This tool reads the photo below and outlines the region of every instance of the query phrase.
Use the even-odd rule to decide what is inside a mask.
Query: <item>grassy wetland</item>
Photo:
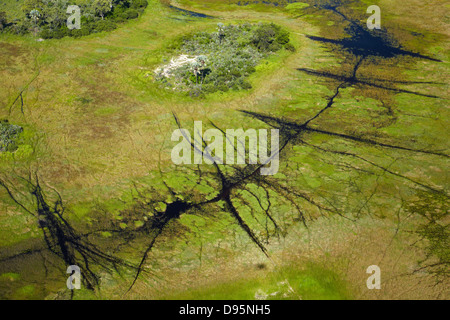
[[[31,31],[18,34],[19,22],[0,34],[0,299],[449,299],[450,264],[448,199],[449,127],[448,95],[449,61],[448,4],[444,0],[424,1],[353,0],[253,1],[189,0],[167,1],[149,0],[133,20],[107,15],[91,22],[93,33],[43,38],[36,23]],[[259,165],[176,165],[171,161],[172,132],[180,127],[193,131],[194,121],[202,121],[204,129],[279,129],[279,170],[274,176],[259,175]],[[173,70],[178,80],[164,80],[157,72],[184,54],[202,55],[193,74],[179,62]],[[67,266],[79,265],[82,276],[82,290],[67,290]],[[368,290],[366,269],[373,264],[381,269],[381,290]],[[370,4],[381,7],[381,29],[368,30],[366,23]],[[24,16],[10,0],[0,3],[9,23]],[[103,27],[112,20],[115,28]]]

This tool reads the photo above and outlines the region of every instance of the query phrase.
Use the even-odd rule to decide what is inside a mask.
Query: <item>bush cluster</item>
[[[190,56],[201,57],[206,62],[199,66],[198,62],[184,65],[175,70],[170,77],[161,73],[156,76],[157,80],[162,82],[167,87],[171,87],[182,91],[186,91],[195,96],[220,91],[250,89],[251,85],[247,80],[248,76],[255,71],[255,66],[264,58],[280,49],[295,50],[289,40],[289,33],[273,23],[268,23],[233,25],[226,26],[219,23],[216,33],[201,32],[182,37],[175,44],[177,54],[186,54]]]
[[[71,30],[64,26],[62,26],[57,29],[43,28],[39,35],[42,39],[49,39],[53,38],[58,39],[62,38],[66,36],[77,37],[85,36],[94,33],[105,31],[111,31],[115,29],[118,25],[111,19],[104,20],[90,21],[82,22],[82,29],[73,29]]]
[[[18,146],[17,145],[17,140],[20,134],[23,130],[23,128],[17,125],[13,125],[8,122],[8,120],[0,120],[0,152],[4,152],[7,151],[12,152],[16,150]]]
[[[112,0],[106,4],[110,3],[112,5],[105,5],[99,9],[99,1],[108,1],[106,0],[80,2],[81,14],[81,29],[75,29],[71,30],[67,28],[66,23],[68,15],[65,11],[66,7],[63,1],[59,0],[52,2],[48,2],[48,6],[46,6],[38,0],[27,0],[23,8],[24,18],[8,23],[4,14],[0,12],[0,31],[8,32],[16,34],[25,34],[31,32],[44,39],[59,38],[66,36],[79,37],[88,35],[92,33],[115,30],[118,23],[122,23],[128,20],[138,18],[148,5],[148,0]],[[74,4],[79,3],[75,0]]]

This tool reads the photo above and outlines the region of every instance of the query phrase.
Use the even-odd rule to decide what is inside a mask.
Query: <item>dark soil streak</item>
[[[63,260],[66,266],[73,265],[78,265],[82,270],[83,280],[87,288],[92,290],[99,285],[99,278],[89,265],[93,264],[98,265],[110,272],[113,270],[118,271],[118,266],[124,266],[133,267],[119,259],[103,252],[74,230],[68,221],[63,216],[64,208],[61,196],[57,194],[58,198],[54,202],[52,207],[46,199],[46,197],[41,187],[37,174],[34,177],[30,174],[28,178],[20,178],[25,181],[30,194],[34,201],[34,210],[28,209],[12,195],[11,188],[5,181],[0,180],[0,184],[7,192],[13,200],[29,213],[36,217],[44,236],[44,240],[48,249]]]
[[[344,81],[346,83],[353,85],[360,85],[373,87],[385,90],[392,91],[396,93],[403,93],[432,98],[445,99],[435,95],[421,93],[408,90],[385,86],[374,83],[378,81],[395,83],[404,84],[420,84],[418,83],[427,84],[438,84],[431,82],[416,82],[398,81],[394,81],[383,79],[371,79],[371,81],[364,80],[360,80],[354,77],[347,77],[343,75],[339,75],[324,71],[318,71],[306,68],[299,68],[296,70],[312,75],[319,76],[336,80]]]

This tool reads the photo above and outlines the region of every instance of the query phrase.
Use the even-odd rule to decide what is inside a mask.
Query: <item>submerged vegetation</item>
[[[202,32],[187,36],[183,36],[180,40],[180,44],[176,48],[179,55],[178,59],[173,59],[169,65],[162,66],[156,70],[156,79],[166,87],[178,91],[187,91],[192,95],[197,96],[201,94],[222,91],[248,89],[252,87],[247,79],[249,75],[255,72],[255,68],[263,58],[284,48],[291,51],[296,51],[289,39],[289,32],[272,23],[229,25],[219,23],[216,32]]]

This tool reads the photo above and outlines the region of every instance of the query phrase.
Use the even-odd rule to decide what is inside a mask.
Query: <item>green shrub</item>
[[[23,132],[23,128],[19,126],[10,124],[8,120],[0,120],[0,152],[3,152],[7,151],[12,152],[16,150],[18,146],[17,145],[17,139],[19,138],[19,134]]]
[[[217,91],[227,92],[229,89],[227,85],[222,83],[223,84],[219,84],[217,87],[217,88],[216,92]]]
[[[92,33],[92,32],[91,28],[86,28],[84,27],[79,30],[82,32],[80,32],[82,36],[86,36]]]
[[[289,32],[282,30],[282,28],[272,23],[270,24],[260,24],[258,28],[253,32],[252,42],[255,47],[262,51],[276,51],[280,49],[284,45],[289,44]]]
[[[127,17],[125,13],[123,12],[119,14],[112,17],[113,21],[117,23],[122,23],[126,21],[127,19]]]
[[[16,21],[11,25],[5,28],[4,31],[19,35],[24,35],[30,32],[30,27],[31,27],[30,23],[26,20],[24,19],[23,19]]]
[[[241,88],[245,90],[253,88],[252,87],[252,86],[249,82],[245,81],[243,81],[240,86]]]
[[[126,19],[135,19],[139,16],[139,12],[135,9],[129,9],[125,12],[126,14]]]
[[[125,21],[129,19],[128,16],[127,12],[125,11],[121,12],[117,17],[118,20],[121,21],[119,20]]]
[[[70,34],[72,37],[76,37],[77,38],[87,34],[83,33],[83,29],[74,29],[72,30],[71,30]]]
[[[53,38],[58,39],[60,39],[67,35],[68,35],[69,31],[70,33],[69,29],[65,28],[62,28],[54,30],[53,29],[52,34]]]
[[[271,52],[275,52],[281,49],[282,47],[283,46],[279,43],[275,41],[276,42],[271,43],[268,48],[268,51]]]
[[[286,50],[293,52],[297,51],[296,50],[294,46],[290,43],[286,43],[288,44],[284,44],[286,45],[284,46]]]
[[[146,0],[133,0],[130,7],[136,9],[142,8],[146,8],[148,5],[148,1]]]
[[[51,30],[47,29],[43,29],[40,33],[41,34],[39,34],[41,38],[45,39],[49,39],[53,38],[53,32]]]
[[[6,12],[0,12],[0,30],[1,32],[6,25],[7,25],[7,21]]]
[[[282,45],[285,45],[289,43],[290,41],[290,39],[289,32],[285,31],[286,30],[279,29],[278,32],[278,34],[276,38],[276,42]]]
[[[42,28],[40,33],[42,38],[48,39],[53,38],[60,38],[67,36],[80,37],[95,32],[110,31],[116,28],[115,22],[124,22],[125,20],[137,18],[145,9],[148,5],[148,0],[116,0],[112,1],[112,10],[108,5],[106,10],[100,12],[94,8],[94,2],[88,1],[83,5],[81,21],[82,26],[81,31],[69,30],[66,26],[66,15],[65,10],[56,10],[54,1],[45,0],[47,1],[39,1],[39,10],[35,10],[40,13],[39,20],[32,18],[28,9],[24,11],[23,18],[14,21],[7,25],[6,22],[6,17],[3,12],[0,12],[0,32],[7,26],[4,31],[23,35],[28,33],[37,31],[36,28]]]
[[[98,32],[106,31],[110,31],[114,30],[117,26],[116,25],[113,21],[109,20],[100,20],[96,22],[95,23],[95,31]]]

